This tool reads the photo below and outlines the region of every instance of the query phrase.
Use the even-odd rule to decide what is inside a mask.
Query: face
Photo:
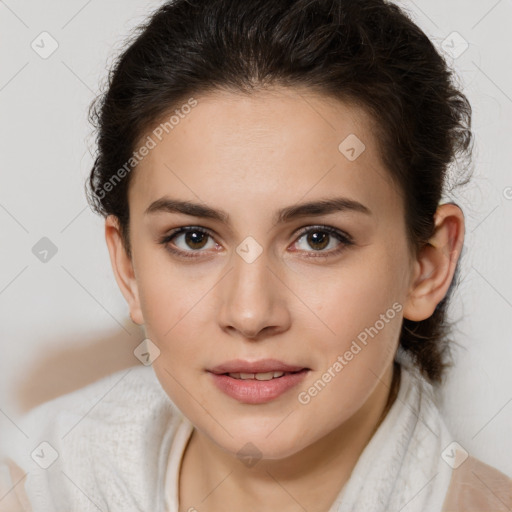
[[[407,248],[403,202],[381,161],[371,118],[358,108],[302,90],[276,89],[247,96],[220,92],[196,98],[198,104],[159,140],[150,134],[157,143],[134,171],[128,194],[134,277],[128,297],[133,321],[144,325],[146,335],[161,351],[153,363],[155,373],[170,398],[200,431],[222,448],[234,454],[250,441],[270,460],[290,456],[350,421],[368,401],[383,374],[391,367],[397,345],[412,268]],[[213,375],[212,369],[231,361],[257,362],[267,358],[304,370],[268,381]],[[201,208],[187,211],[176,202],[197,203]],[[278,369],[277,362],[261,370]],[[325,202],[307,209],[304,204]]]

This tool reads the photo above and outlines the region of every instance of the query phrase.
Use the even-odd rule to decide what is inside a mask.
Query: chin
[[[253,424],[251,428],[247,428],[243,425],[231,426],[226,425],[227,430],[233,434],[233,438],[222,429],[218,431],[213,439],[215,443],[224,450],[241,459],[245,457],[253,457],[257,459],[264,459],[275,460],[284,459],[295,454],[304,448],[303,444],[305,441],[304,436],[299,433],[297,436],[291,435],[290,428],[275,428],[275,423],[270,429],[265,425],[258,428]]]

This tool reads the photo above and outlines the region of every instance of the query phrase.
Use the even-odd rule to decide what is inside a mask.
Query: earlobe
[[[128,257],[123,242],[117,217],[113,215],[109,215],[105,220],[105,237],[115,278],[122,293],[129,306],[131,320],[138,325],[143,325],[144,321],[141,309],[137,284],[134,271],[132,259]]]
[[[464,235],[464,217],[461,209],[456,204],[448,203],[438,207],[435,216],[435,232],[429,241],[420,251],[414,266],[414,273],[404,309],[404,317],[413,321],[420,321],[429,318],[433,313],[438,303],[445,297],[453,278],[458,260],[463,247]]]

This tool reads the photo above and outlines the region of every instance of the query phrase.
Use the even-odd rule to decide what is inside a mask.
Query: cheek
[[[163,246],[145,240],[136,256],[136,271],[139,296],[146,326],[150,326],[160,337],[169,331],[174,325],[187,320],[187,312],[194,307],[208,288],[205,282],[206,276],[190,266],[187,268],[173,261],[171,257]]]
[[[401,301],[402,296],[399,273],[396,268],[393,268],[385,251],[373,248],[366,252],[341,262],[339,266],[328,269],[314,269],[308,272],[297,273],[293,285],[294,292],[308,305],[313,314],[308,316],[310,322],[315,322],[326,336],[321,337],[328,345],[335,340],[349,341],[361,331],[371,326],[397,302]],[[390,314],[394,316],[394,310]]]
[[[329,388],[324,397],[328,403],[341,400],[347,408],[355,407],[363,401],[377,382],[378,378],[392,362],[398,345],[402,314],[401,293],[400,265],[389,258],[385,249],[379,249],[375,246],[359,258],[354,258],[347,267],[341,266],[326,279],[318,275],[316,293],[311,293],[309,298],[313,303],[313,294],[318,301],[315,310],[317,315],[328,328],[317,320],[324,334],[315,338],[314,353],[321,362],[317,377],[321,379],[324,372],[329,372],[324,378],[330,382],[325,389]],[[309,279],[304,278],[302,290],[306,290],[306,283]]]
[[[167,260],[162,264],[158,264],[158,258],[154,258],[151,264],[141,265],[141,271],[138,277],[139,294],[145,326],[146,335],[159,347],[161,357],[154,361],[155,370],[162,365],[173,374],[180,375],[180,381],[194,369],[205,369],[205,340],[212,338],[207,334],[212,332],[212,312],[211,303],[214,292],[213,287],[218,279],[213,271],[196,269],[191,266],[184,270],[178,265]]]
[[[392,289],[390,281],[377,272],[373,275],[362,274],[356,279],[340,291],[332,291],[332,296],[338,299],[325,303],[319,315],[335,333],[316,338],[313,353],[321,362],[307,387],[302,388],[301,403],[311,417],[323,417],[332,429],[348,419],[359,410],[374,390],[394,358],[398,344],[401,322],[401,305]]]
[[[149,338],[153,339],[163,353],[172,351],[174,355],[179,354],[180,359],[186,356],[187,352],[194,350],[194,346],[202,339],[200,335],[205,329],[205,318],[201,298],[204,294],[204,290],[200,285],[196,285],[195,289],[189,285],[187,290],[183,290],[181,284],[178,280],[172,280],[167,286],[161,281],[146,285],[140,294],[142,311],[144,316],[146,332]]]

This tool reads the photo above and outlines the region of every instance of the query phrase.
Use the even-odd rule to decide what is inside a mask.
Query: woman
[[[449,364],[448,300],[454,288],[464,237],[464,216],[458,205],[442,202],[447,170],[454,158],[471,157],[471,108],[465,96],[454,87],[447,65],[423,32],[395,5],[379,0],[307,0],[236,2],[224,0],[179,0],[162,5],[116,62],[107,89],[91,111],[98,130],[98,153],[87,185],[91,206],[105,217],[105,235],[115,277],[135,323],[144,326],[146,338],[134,353],[143,364],[40,406],[27,415],[31,442],[8,453],[9,483],[5,501],[24,510],[123,510],[214,511],[223,510],[394,511],[511,510],[511,481],[506,475],[474,458],[451,436],[436,406],[435,388],[440,386]]]

